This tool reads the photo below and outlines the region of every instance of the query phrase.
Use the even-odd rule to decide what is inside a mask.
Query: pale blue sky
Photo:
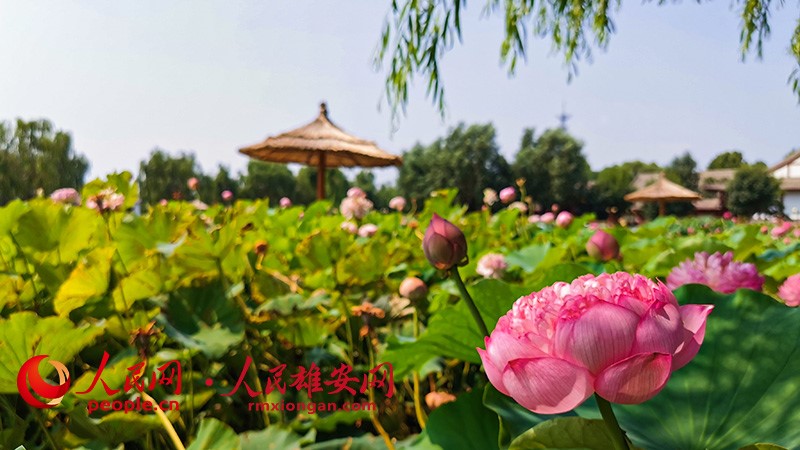
[[[551,55],[549,42],[533,39],[529,59],[510,80],[498,63],[502,18],[480,19],[482,2],[469,2],[464,27],[464,42],[445,57],[442,68],[449,103],[448,116],[443,123],[420,88],[413,94],[407,116],[392,135],[388,108],[377,109],[383,93],[383,73],[374,72],[370,61],[390,2],[377,0],[343,1],[110,1],[0,0],[0,120],[46,118],[73,134],[76,149],[92,161],[92,177],[116,170],[134,170],[156,145],[170,151],[194,150],[205,171],[214,171],[218,162],[240,171],[247,162],[237,149],[312,120],[320,100],[327,100],[332,119],[348,131],[373,140],[397,155],[418,141],[430,142],[458,122],[494,122],[502,151],[509,157],[517,150],[523,127],[555,127],[563,103],[572,116],[568,129],[585,142],[585,153],[594,169],[633,158],[664,163],[688,148],[703,166],[720,150],[742,148],[747,158],[775,163],[800,143],[800,108],[786,81],[794,65],[787,46],[799,11],[792,6],[774,13],[771,38],[765,47],[765,60],[741,62],[738,47],[738,17],[727,2],[658,5],[626,1],[616,16],[617,30],[606,52],[596,52],[593,64],[581,63],[579,76],[569,84],[559,55]],[[389,179],[397,170],[385,169],[378,177]]]

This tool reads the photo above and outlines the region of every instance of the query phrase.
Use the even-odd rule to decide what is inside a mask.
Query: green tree
[[[466,126],[463,123],[452,129],[446,137],[438,139],[428,146],[417,145],[404,155],[404,163],[400,170],[398,185],[401,191],[409,200],[414,199],[420,201],[428,197],[433,190],[448,188],[458,188],[458,200],[472,209],[481,207],[484,188],[500,189],[512,183],[510,166],[500,152],[495,140],[496,132],[492,124]]]
[[[734,214],[738,216],[751,216],[757,213],[777,213],[782,212],[782,207],[780,183],[764,167],[746,166],[737,170],[736,174],[729,184],[727,191],[727,208]]]
[[[516,155],[513,167],[514,177],[525,178],[527,191],[533,198],[534,202],[547,209],[554,204],[558,204],[560,208],[576,212],[583,212],[588,207],[588,182],[592,172],[582,152],[583,144],[568,133],[562,128],[546,130],[540,137],[534,138],[533,130],[524,130],[520,151]]]
[[[365,170],[361,170],[356,176],[354,181],[353,186],[361,188],[367,195],[367,197],[374,201],[377,191],[375,184],[375,175],[371,171]]]
[[[213,180],[214,192],[216,196],[216,201],[219,201],[221,193],[226,190],[231,191],[234,195],[234,199],[238,196],[241,190],[239,180],[232,177],[229,170],[226,166],[220,165],[219,164],[217,173]]]
[[[198,197],[205,202],[213,201],[213,180],[202,173],[193,153],[189,152],[183,152],[173,157],[161,149],[156,149],[151,152],[149,159],[140,163],[140,169],[138,179],[140,186],[140,197],[143,204],[153,205],[163,199],[188,200],[195,198],[195,194],[187,185],[188,180],[194,177],[199,180]]]
[[[739,151],[726,151],[716,156],[708,165],[708,170],[721,169],[737,169],[747,164],[743,157],[742,153]]]
[[[61,187],[71,187],[79,190],[83,186],[84,180],[89,164],[84,156],[76,154],[72,146],[72,138],[68,133],[55,129],[52,123],[46,120],[32,121],[28,122],[18,119],[13,127],[5,122],[0,122],[0,205],[16,198],[26,199],[33,197],[40,188],[47,194]]]
[[[297,185],[297,181],[289,168],[284,164],[265,162],[254,160],[248,162],[246,173],[242,175],[240,197],[246,199],[259,199],[268,198],[276,205],[280,198],[285,197],[294,198]]]
[[[387,60],[386,87],[387,100],[395,113],[404,109],[409,97],[408,90],[415,76],[421,76],[426,83],[428,94],[443,114],[445,107],[445,91],[439,68],[439,62],[445,52],[461,41],[461,15],[466,7],[467,0],[432,0],[425,2],[414,0],[394,1],[386,21],[374,59],[378,67]],[[531,0],[488,0],[486,11],[488,16],[501,15],[504,33],[500,47],[500,55],[510,74],[514,73],[519,59],[524,59],[530,36],[550,39],[556,51],[563,54],[570,76],[577,74],[577,60],[590,58],[593,45],[605,50],[614,28],[612,13],[618,9],[619,3],[612,5],[606,0],[545,0],[538,2]],[[769,20],[775,6],[771,2],[734,0],[735,9],[741,18],[740,43],[743,57],[754,52],[760,59],[763,40],[770,34]],[[800,21],[790,41],[790,51],[797,65],[790,77],[790,84],[800,98]]]
[[[633,182],[638,174],[643,173],[659,172],[661,170],[656,163],[643,163],[638,160],[608,167],[600,171],[595,178],[591,189],[592,209],[597,215],[602,217],[606,216],[608,208],[616,208],[620,213],[630,208],[630,203],[624,200],[624,196],[634,190]]]

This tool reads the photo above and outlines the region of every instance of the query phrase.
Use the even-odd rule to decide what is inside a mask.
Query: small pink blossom
[[[769,228],[765,225],[764,225],[760,228],[760,232],[763,234],[767,234],[769,230]]]
[[[796,237],[800,237],[800,228],[797,228],[793,231],[793,235]]]
[[[366,198],[366,193],[361,188],[357,187],[353,187],[347,190],[347,197],[358,198]]]
[[[378,229],[377,225],[371,223],[367,223],[358,228],[357,234],[362,237],[372,237],[376,233]]]
[[[365,197],[357,196],[349,196],[344,198],[340,204],[340,211],[343,216],[349,219],[355,218],[358,219],[362,218],[373,209],[373,203]],[[357,189],[359,188],[353,188],[350,190]]]
[[[232,191],[228,190],[224,190],[221,194],[221,197],[223,201],[228,202],[232,200],[234,195]]]
[[[780,237],[784,235],[789,232],[792,228],[792,223],[790,222],[784,222],[772,229],[771,234],[774,237]]]
[[[208,209],[208,205],[200,200],[196,199],[191,202],[192,206],[196,209],[200,211],[204,211]]]
[[[563,228],[567,228],[573,223],[574,217],[570,212],[566,211],[561,211],[557,216],[555,220],[557,226]]]
[[[356,234],[358,230],[358,226],[354,223],[349,221],[345,221],[341,223],[340,228],[350,234]]]
[[[58,189],[51,193],[50,197],[53,201],[66,204],[79,205],[81,204],[81,198],[79,194],[76,189],[72,188],[62,188]]]
[[[508,204],[512,202],[516,199],[516,192],[514,188],[509,186],[509,187],[504,188],[499,192],[499,197],[503,204]]]
[[[722,218],[726,220],[730,220],[733,218],[733,214],[729,211],[725,211],[723,214]]]
[[[94,209],[100,212],[117,211],[123,206],[125,199],[124,195],[117,192],[112,188],[106,188],[91,196],[86,199],[85,206],[91,209]]]
[[[483,189],[483,203],[486,205],[491,206],[498,201],[498,195],[495,190],[490,188]]]
[[[168,205],[168,201],[166,199],[162,199],[159,201],[159,205],[162,206],[166,206]]]
[[[787,306],[796,307],[800,306],[800,274],[796,274],[787,278],[783,284],[780,287],[778,291],[778,296],[783,300]]]
[[[543,223],[552,223],[555,219],[555,214],[551,212],[546,212],[540,216],[540,221]]]
[[[692,235],[693,235],[697,232],[696,231],[694,227],[688,227],[687,230],[687,234]]]
[[[282,197],[279,201],[279,206],[282,208],[288,208],[292,206],[292,200],[287,197]]]
[[[732,293],[739,289],[744,288],[761,291],[764,283],[764,277],[760,275],[754,264],[733,261],[733,251],[722,254],[718,252],[711,255],[705,252],[695,253],[694,260],[686,260],[673,269],[667,278],[667,285],[673,290],[685,284],[703,284],[718,292],[727,294]]]
[[[528,223],[538,223],[541,221],[541,217],[538,215],[535,214],[528,217]]]
[[[397,196],[392,198],[389,202],[389,208],[393,209],[397,211],[401,212],[405,209],[406,205],[406,199],[401,196]]]
[[[518,201],[516,201],[511,203],[508,207],[508,209],[515,209],[520,211],[524,214],[525,213],[527,213],[528,207],[524,202]]]
[[[508,265],[503,254],[493,253],[489,253],[480,258],[476,267],[476,272],[485,278],[490,278],[501,279],[508,267]]]
[[[195,191],[197,190],[199,186],[199,182],[198,178],[194,177],[192,177],[187,180],[187,187],[191,190]]]
[[[570,283],[560,282],[517,300],[510,311],[500,319],[490,337],[485,338],[485,349],[477,349],[490,382],[501,392],[511,397],[525,408],[540,414],[554,414],[566,412],[581,404],[594,393],[614,403],[637,404],[650,399],[663,389],[672,373],[690,362],[697,353],[704,339],[707,317],[713,309],[712,305],[680,305],[668,287],[642,276],[619,272],[614,274],[584,275]]]

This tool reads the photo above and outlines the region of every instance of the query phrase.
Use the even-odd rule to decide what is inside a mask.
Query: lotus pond
[[[519,298],[561,281],[569,282],[583,275],[625,271],[665,282],[676,267],[700,253],[732,253],[734,262],[751,263],[764,282],[760,288],[721,293],[701,284],[688,283],[673,290],[679,304],[713,304],[699,352],[687,365],[675,371],[657,395],[639,404],[613,404],[614,413],[633,447],[648,449],[800,448],[800,311],[786,305],[777,293],[787,278],[800,272],[800,239],[791,230],[772,233],[779,225],[710,218],[662,218],[634,228],[601,226],[620,246],[611,258],[588,255],[586,245],[598,227],[588,215],[563,223],[533,223],[518,209],[472,212],[453,204],[454,192],[438,192],[418,211],[367,212],[362,218],[344,219],[328,201],[304,207],[279,207],[263,201],[199,207],[189,202],[170,202],[140,214],[125,211],[136,203],[136,189],[124,175],[86,185],[84,199],[110,188],[125,196],[119,212],[60,204],[49,199],[13,202],[0,209],[0,448],[249,449],[454,449],[615,448],[594,397],[560,414],[536,414],[490,384],[477,349],[487,347],[455,277],[432,266],[422,249],[423,237],[434,213],[450,221],[466,235],[468,262],[457,270],[490,332]],[[64,364],[70,386],[56,405],[38,407],[21,396],[22,365],[37,354]],[[54,364],[41,363],[36,370],[51,388],[63,380]],[[159,414],[141,407],[143,401],[168,402]],[[502,261],[479,263],[486,254],[502,254]]]

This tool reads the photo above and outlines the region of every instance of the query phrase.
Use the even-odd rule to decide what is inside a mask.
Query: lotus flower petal
[[[657,394],[666,384],[671,372],[672,356],[661,353],[644,353],[631,356],[607,368],[598,375],[594,386],[597,393],[605,399],[615,403],[626,404],[636,404],[648,400]]]

